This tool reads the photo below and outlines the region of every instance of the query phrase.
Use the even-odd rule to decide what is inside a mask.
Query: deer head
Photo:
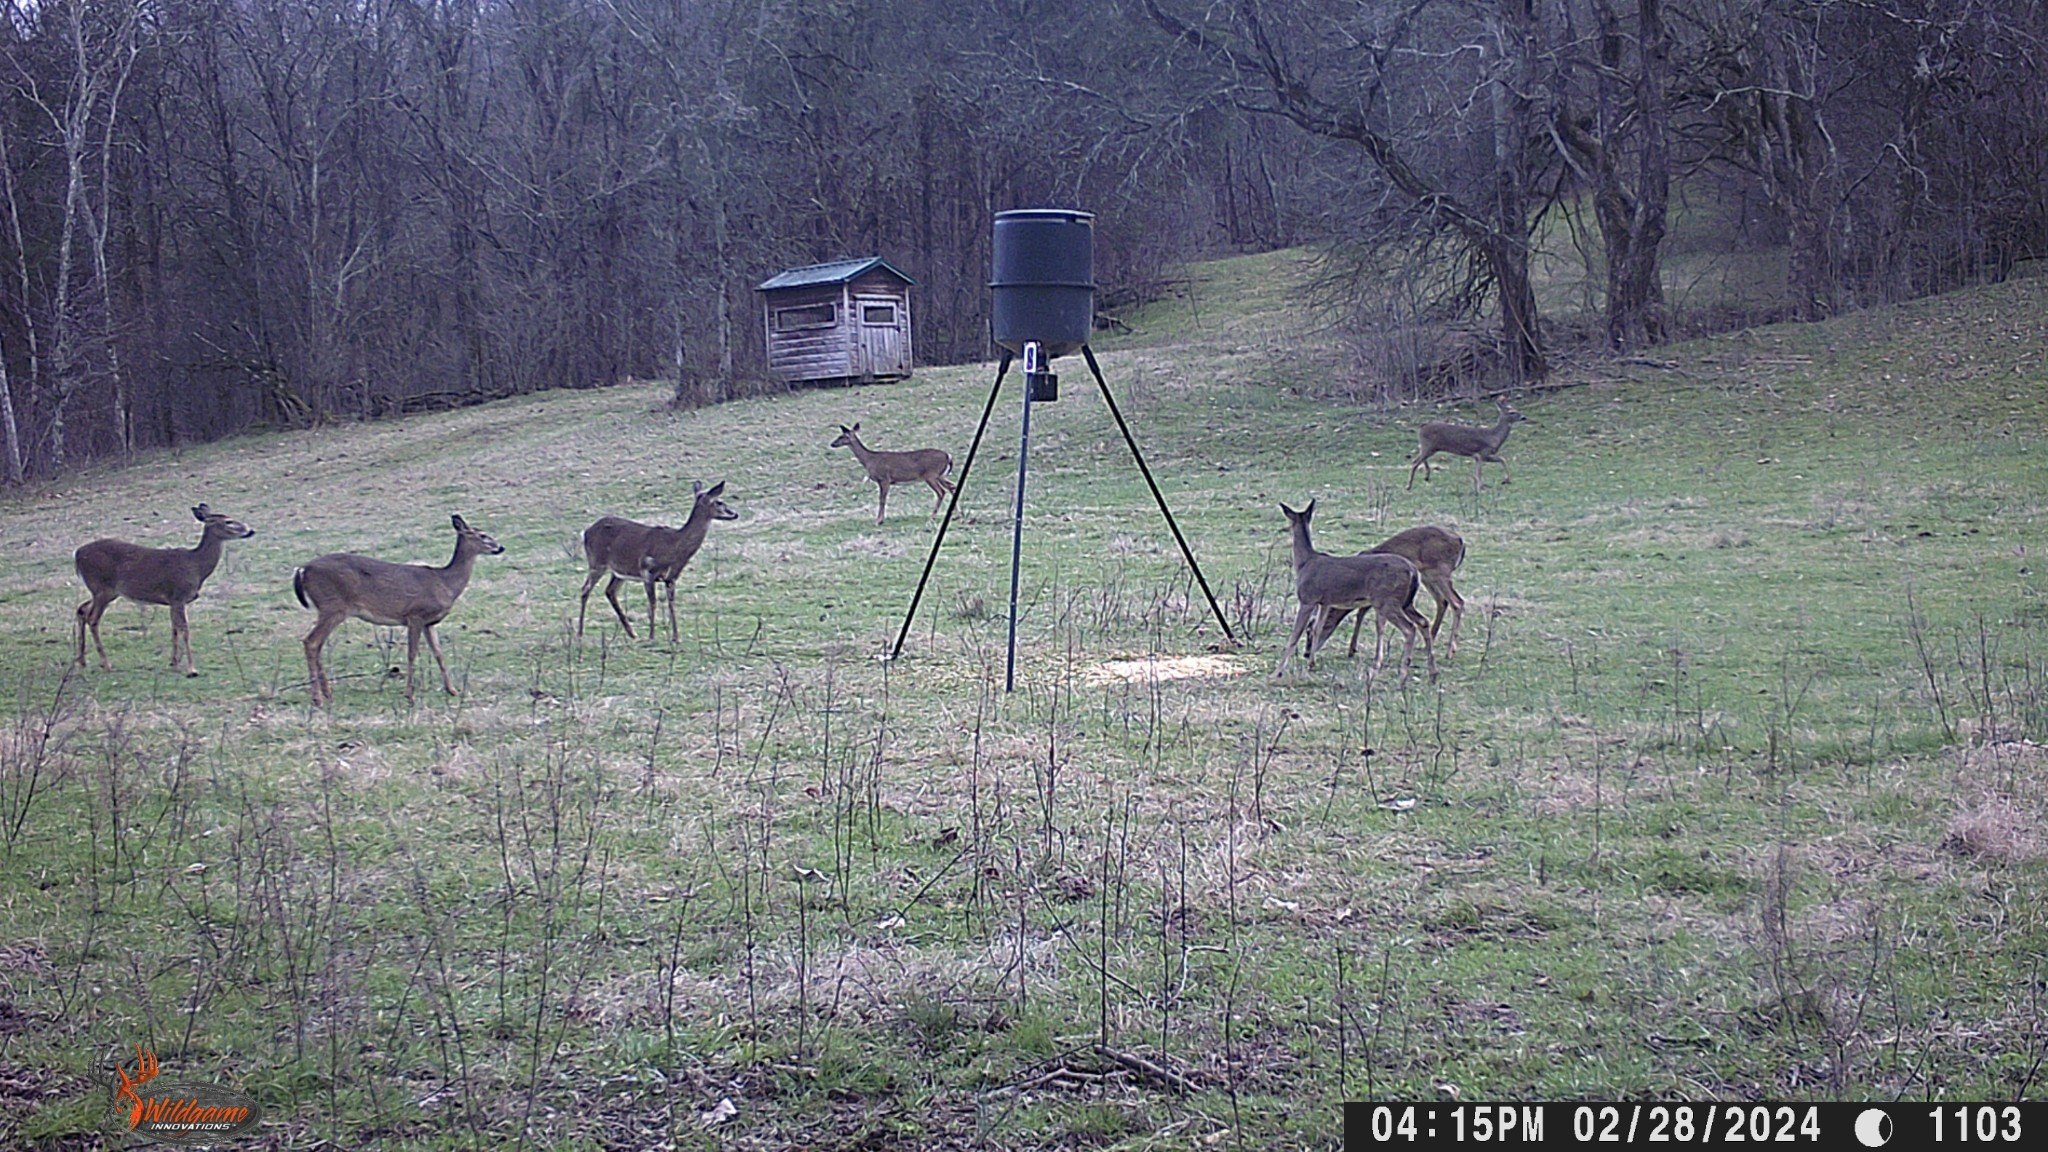
[[[208,504],[203,502],[191,509],[195,518],[205,526],[205,534],[228,539],[242,539],[251,537],[255,534],[253,529],[238,521],[226,516],[212,512]]]
[[[460,515],[451,515],[451,522],[458,535],[458,543],[468,542],[479,553],[495,555],[503,553],[504,549],[494,538],[469,526]]]
[[[708,508],[710,518],[718,520],[737,520],[739,515],[719,498],[725,488],[725,482],[722,481],[707,490],[700,481],[693,481],[693,490],[695,505],[693,512],[693,520],[696,511]]]

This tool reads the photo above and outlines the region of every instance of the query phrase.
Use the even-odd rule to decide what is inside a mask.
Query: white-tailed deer
[[[1416,469],[1422,468],[1425,480],[1431,478],[1428,458],[1440,452],[1473,458],[1475,466],[1475,497],[1479,491],[1484,461],[1502,464],[1505,484],[1512,480],[1506,462],[1499,454],[1514,424],[1528,419],[1502,399],[1496,399],[1500,414],[1497,422],[1489,428],[1442,422],[1425,423],[1418,431],[1419,445],[1411,464],[1407,488],[1411,491]]]
[[[589,569],[580,597],[577,636],[583,634],[588,597],[600,576],[612,575],[604,593],[630,639],[635,633],[615,594],[623,578],[637,579],[645,585],[649,611],[648,640],[656,638],[655,585],[665,583],[672,644],[679,639],[675,608],[675,583],[680,573],[701,547],[712,520],[737,520],[738,514],[718,498],[726,486],[723,481],[706,491],[701,482],[693,482],[694,506],[682,528],[652,526],[613,516],[602,517],[583,532],[583,544]]]
[[[934,512],[941,510],[946,496],[955,486],[943,477],[953,464],[950,454],[938,449],[923,449],[908,451],[878,451],[867,448],[859,438],[860,423],[850,427],[840,425],[840,434],[829,446],[850,448],[867,473],[880,487],[876,524],[881,524],[886,510],[886,500],[891,483],[921,481],[933,488],[937,497]]]
[[[505,550],[491,536],[471,528],[458,514],[450,518],[457,535],[453,558],[443,567],[399,564],[356,554],[336,553],[321,556],[295,571],[292,586],[301,605],[318,610],[318,621],[304,640],[313,705],[331,704],[331,689],[321,659],[322,648],[329,635],[350,616],[383,626],[403,626],[408,630],[406,698],[413,699],[417,649],[423,635],[441,671],[445,692],[455,694],[434,627],[446,617],[469,583],[475,558],[481,554],[500,554]]]
[[[1302,637],[1334,610],[1376,611],[1379,642],[1374,671],[1383,665],[1385,653],[1384,628],[1391,621],[1406,637],[1402,666],[1403,679],[1408,675],[1418,631],[1422,635],[1432,681],[1437,674],[1428,623],[1412,606],[1421,582],[1416,567],[1404,557],[1389,553],[1370,553],[1339,557],[1314,550],[1309,527],[1315,506],[1313,499],[1304,510],[1297,511],[1281,504],[1292,538],[1292,557],[1299,611],[1276,675],[1283,675]],[[1307,653],[1310,663],[1329,633],[1318,626],[1313,634],[1318,640]]]
[[[122,595],[142,603],[169,605],[172,627],[171,667],[178,670],[182,652],[184,673],[190,678],[198,675],[191,653],[186,606],[193,602],[218,564],[224,540],[253,537],[254,531],[240,522],[211,511],[204,502],[191,510],[204,527],[200,542],[192,549],[155,549],[112,538],[96,539],[75,550],[74,567],[92,595],[76,609],[76,664],[86,662],[85,641],[88,629],[104,670],[113,671],[101,641],[99,623],[107,607]]]
[[[1416,566],[1421,581],[1436,602],[1436,615],[1429,627],[1432,641],[1439,635],[1447,608],[1453,615],[1446,657],[1454,657],[1465,604],[1453,585],[1452,577],[1465,557],[1465,544],[1455,532],[1432,525],[1424,525],[1402,531],[1363,554],[1383,553],[1402,556]],[[1314,642],[1320,644],[1338,627],[1348,609],[1337,609],[1325,616],[1323,635]],[[1354,619],[1354,630],[1349,647],[1349,655],[1356,656],[1359,633],[1364,618],[1361,614]]]

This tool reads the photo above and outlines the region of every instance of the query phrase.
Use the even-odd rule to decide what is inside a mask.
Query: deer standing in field
[[[1310,664],[1331,630],[1319,627],[1332,610],[1377,611],[1378,652],[1373,672],[1382,668],[1385,654],[1384,626],[1391,621],[1406,637],[1402,666],[1403,679],[1408,675],[1418,631],[1422,634],[1431,680],[1437,673],[1428,623],[1412,606],[1421,581],[1417,569],[1407,558],[1386,552],[1336,556],[1314,550],[1309,529],[1316,502],[1312,501],[1300,512],[1280,504],[1289,526],[1299,608],[1295,624],[1275,676],[1284,674],[1298,644],[1314,623],[1316,642],[1306,654]]]
[[[92,595],[76,609],[76,665],[86,662],[85,642],[88,629],[104,670],[113,671],[101,641],[99,623],[107,607],[122,595],[143,603],[168,605],[172,623],[171,668],[178,669],[183,654],[183,670],[189,678],[199,675],[192,659],[186,610],[217,566],[225,540],[249,538],[256,533],[243,523],[211,511],[205,502],[192,508],[193,516],[204,525],[200,543],[192,549],[155,549],[112,538],[96,539],[75,550],[74,567]]]
[[[314,559],[294,572],[293,589],[301,605],[319,611],[318,621],[304,640],[312,702],[316,706],[331,704],[332,693],[320,656],[328,636],[350,616],[383,626],[403,626],[408,630],[406,700],[414,699],[416,654],[423,636],[440,669],[446,693],[456,695],[434,627],[446,618],[470,580],[475,557],[482,554],[500,555],[505,549],[490,536],[470,527],[458,514],[450,517],[457,536],[453,557],[446,566],[405,565],[349,553],[333,553]]]
[[[1361,555],[1379,553],[1403,556],[1416,566],[1420,580],[1436,601],[1436,616],[1428,627],[1432,641],[1439,635],[1447,608],[1452,613],[1452,622],[1446,658],[1454,657],[1466,603],[1453,586],[1452,577],[1465,557],[1465,546],[1460,535],[1430,524],[1402,531]],[[1326,615],[1323,634],[1317,644],[1327,640],[1349,610],[1339,608]],[[1356,617],[1348,654],[1356,656],[1360,628],[1365,617],[1361,614]]]
[[[1500,413],[1497,423],[1488,428],[1445,422],[1425,423],[1418,431],[1419,445],[1411,464],[1407,488],[1412,491],[1415,470],[1421,468],[1427,481],[1431,476],[1428,458],[1439,452],[1471,457],[1475,465],[1475,498],[1479,491],[1484,461],[1501,464],[1504,476],[1502,483],[1510,483],[1511,477],[1506,462],[1499,454],[1514,424],[1528,419],[1502,399],[1495,399]]]
[[[943,477],[952,465],[951,455],[940,449],[921,449],[909,451],[880,451],[867,448],[859,438],[860,423],[849,427],[840,425],[840,434],[829,446],[850,448],[869,476],[879,487],[879,501],[876,523],[881,525],[885,513],[887,494],[892,483],[918,481],[928,484],[936,494],[935,514],[942,509],[946,495],[953,490],[954,485]]]
[[[583,544],[589,569],[580,597],[577,636],[582,637],[589,594],[602,575],[611,574],[605,593],[629,639],[635,634],[615,592],[625,578],[639,579],[645,586],[649,610],[648,639],[656,638],[655,583],[665,584],[672,644],[678,641],[678,629],[675,610],[675,583],[681,571],[701,548],[712,520],[736,520],[739,515],[719,498],[725,486],[723,481],[706,491],[701,482],[693,482],[694,506],[682,528],[652,526],[613,516],[602,517],[583,532]]]

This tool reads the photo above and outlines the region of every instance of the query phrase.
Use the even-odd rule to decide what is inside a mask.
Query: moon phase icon
[[[1893,1122],[1887,1111],[1870,1107],[1859,1114],[1854,1125],[1855,1134],[1862,1145],[1871,1148],[1883,1147],[1893,1136]]]

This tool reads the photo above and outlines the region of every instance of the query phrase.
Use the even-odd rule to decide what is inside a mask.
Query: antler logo
[[[161,1069],[155,1052],[136,1045],[136,1075],[130,1077],[125,1064],[116,1066],[119,1081],[116,1093],[117,1101],[124,1099],[134,1101],[130,1114],[130,1129],[140,1125],[144,1112],[144,1103],[138,1091],[140,1086],[155,1078]]]
[[[211,1144],[252,1131],[262,1119],[262,1108],[256,1100],[232,1089],[206,1084],[167,1083],[156,1080],[162,1068],[154,1051],[137,1045],[132,1070],[126,1060],[116,1066],[115,1100],[117,1107],[125,1106],[128,1132],[156,1142],[179,1145]]]

